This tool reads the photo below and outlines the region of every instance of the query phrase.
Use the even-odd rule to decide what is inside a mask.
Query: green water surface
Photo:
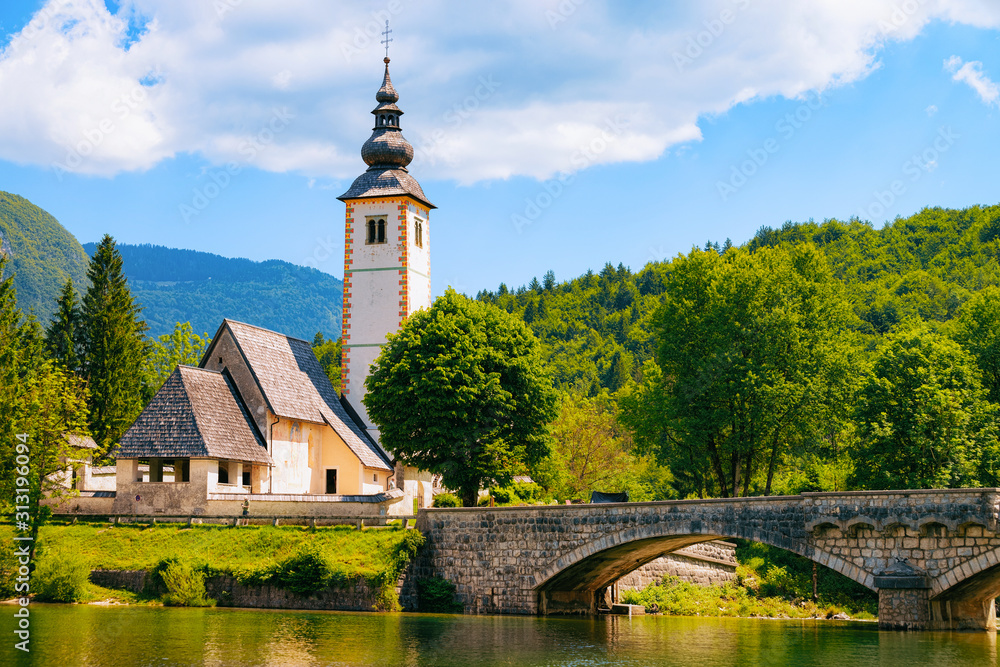
[[[996,633],[907,633],[879,631],[874,624],[853,622],[663,617],[605,617],[589,619],[358,613],[144,607],[105,607],[82,605],[32,605],[30,656],[13,649],[13,606],[0,606],[0,628],[4,638],[0,650],[0,665],[122,665],[288,666],[337,665],[434,665],[468,667],[483,665],[690,665],[695,667],[753,665],[952,667],[997,664]]]

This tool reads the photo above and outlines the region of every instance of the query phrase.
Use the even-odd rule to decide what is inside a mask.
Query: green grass
[[[191,527],[166,525],[132,526],[81,523],[76,525],[49,525],[41,528],[40,547],[46,550],[75,552],[91,569],[151,570],[160,562],[171,557],[209,567],[215,571],[237,574],[272,570],[291,555],[300,551],[307,545],[315,546],[329,562],[336,578],[379,581],[399,568],[398,551],[408,531],[388,529],[357,529],[347,526],[319,528],[255,526],[239,527],[196,525]],[[0,528],[0,540],[10,542],[13,528],[3,524]]]
[[[641,590],[626,590],[621,593],[622,601],[629,604],[643,605],[648,613],[687,616],[739,617],[790,618],[830,618],[839,613],[845,613],[853,619],[869,620],[876,617],[865,609],[849,609],[834,605],[820,606],[809,600],[792,600],[780,597],[758,597],[753,590],[733,582],[710,586],[702,586],[680,581],[675,577],[667,577],[661,585],[652,584]]]

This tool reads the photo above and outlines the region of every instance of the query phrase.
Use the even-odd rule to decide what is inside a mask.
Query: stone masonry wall
[[[371,587],[364,579],[359,578],[342,586],[325,588],[309,596],[300,596],[275,586],[246,586],[239,583],[230,575],[217,575],[205,580],[207,596],[216,600],[219,606],[258,608],[358,611],[384,610],[384,601],[380,599],[380,590]],[[144,570],[93,570],[90,574],[90,580],[100,586],[137,592],[143,592],[149,574]]]
[[[638,568],[617,581],[618,590],[641,589],[652,583],[658,583],[668,576],[677,577],[683,581],[705,586],[719,584],[734,580],[736,575],[735,545],[727,542],[713,541],[693,545],[665,555]]]

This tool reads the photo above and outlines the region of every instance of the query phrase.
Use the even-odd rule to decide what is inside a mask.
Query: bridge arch
[[[836,555],[816,548],[805,541],[793,540],[777,532],[753,529],[738,525],[705,521],[697,522],[697,533],[691,522],[665,522],[635,526],[606,534],[550,561],[537,571],[535,590],[539,593],[578,591],[592,591],[603,589],[629,572],[651,561],[665,553],[698,543],[719,539],[736,538],[749,540],[790,551],[827,567],[875,591],[873,574]]]

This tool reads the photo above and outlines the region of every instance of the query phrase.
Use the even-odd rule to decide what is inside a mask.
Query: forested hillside
[[[118,248],[121,253],[132,294],[143,309],[142,315],[153,337],[170,333],[177,322],[190,322],[195,332],[213,335],[223,318],[234,319],[309,340],[318,332],[335,339],[339,337],[343,282],[323,272],[277,260],[257,262],[246,259],[228,258],[204,252],[166,248],[160,246],[119,244]],[[89,255],[93,253],[96,244],[88,243],[83,246]]]
[[[53,216],[20,196],[0,191],[0,253],[10,256],[9,270],[14,274],[19,308],[26,313],[32,310],[40,320],[45,321],[53,314],[61,288],[70,277],[78,287],[85,287],[87,262],[87,256],[80,244]]]
[[[859,321],[854,326],[864,334],[886,333],[909,316],[940,323],[952,319],[971,295],[985,287],[1000,284],[1000,205],[956,210],[929,208],[879,229],[859,220],[796,223],[788,222],[778,229],[763,227],[744,247],[750,249],[811,242],[824,253],[835,276],[844,283]],[[631,378],[639,379],[643,362],[654,358],[656,345],[648,320],[661,301],[672,262],[651,262],[637,272],[607,263],[599,273],[589,272],[581,277],[559,283],[551,273],[513,290],[502,283],[496,291],[481,291],[476,297],[523,316],[542,343],[550,369],[561,388],[582,390],[594,396],[603,388],[615,392]],[[710,241],[704,248],[724,253],[725,246]]]
[[[579,424],[575,433],[592,433],[612,413],[620,427],[611,438],[620,452],[617,474],[603,470],[604,491],[644,477],[653,481],[632,487],[634,497],[728,496],[855,488],[911,488],[1000,484],[1000,247],[1000,205],[959,210],[930,208],[879,229],[858,220],[797,223],[762,229],[742,247],[710,242],[670,261],[651,263],[636,273],[619,264],[559,284],[551,272],[523,287],[482,292],[476,297],[522,316],[540,339],[550,372],[567,397],[560,420]],[[562,440],[556,434],[557,459],[572,468],[577,439]],[[535,477],[547,482],[549,471],[539,470]],[[599,399],[582,404],[580,396]]]

